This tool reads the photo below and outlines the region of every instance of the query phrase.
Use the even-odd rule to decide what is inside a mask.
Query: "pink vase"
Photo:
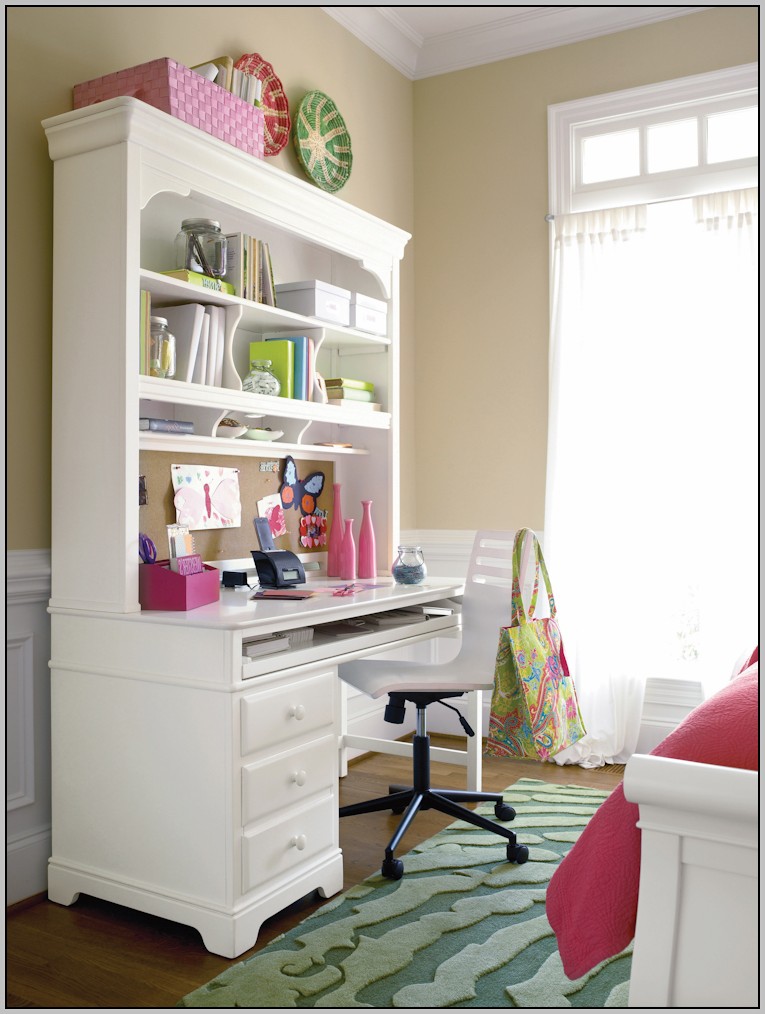
[[[341,491],[341,485],[336,483],[333,487],[333,514],[328,543],[327,566],[326,572],[328,577],[335,577],[340,576],[340,556],[344,533],[344,523],[342,514]]]
[[[362,500],[363,513],[359,536],[358,559],[358,578],[373,578],[377,576],[376,569],[376,554],[375,537],[371,514],[372,500]]]
[[[345,528],[340,553],[339,576],[344,580],[355,580],[357,575],[356,570],[356,547],[353,532],[353,527],[354,519],[345,519]]]

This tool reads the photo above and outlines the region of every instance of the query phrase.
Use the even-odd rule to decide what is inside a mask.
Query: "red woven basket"
[[[162,58],[76,85],[73,90],[73,104],[75,109],[120,96],[135,97],[246,152],[259,158],[264,158],[264,117],[263,110],[248,103],[181,64],[169,58]]]

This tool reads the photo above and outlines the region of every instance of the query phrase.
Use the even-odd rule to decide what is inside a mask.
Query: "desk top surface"
[[[310,579],[297,589],[316,592],[311,598],[299,600],[252,599],[255,589],[221,589],[220,601],[186,611],[144,611],[125,614],[99,614],[106,618],[144,623],[176,625],[184,627],[205,627],[223,630],[264,627],[274,631],[353,618],[375,612],[421,605],[463,594],[464,582],[461,578],[429,577],[418,585],[398,585],[389,577],[382,576],[372,579],[349,582],[334,578]],[[332,593],[352,583],[359,590],[347,595],[337,596]]]

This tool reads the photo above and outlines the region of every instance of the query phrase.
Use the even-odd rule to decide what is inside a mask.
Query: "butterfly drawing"
[[[186,525],[193,530],[209,528],[239,527],[241,523],[241,507],[238,476],[238,470],[212,467],[172,465],[172,473],[177,523]]]
[[[310,473],[305,479],[299,480],[296,463],[291,456],[287,455],[285,461],[282,483],[279,492],[283,508],[287,510],[293,507],[300,510],[302,516],[314,514],[318,499],[323,489],[325,481],[324,473],[318,471]]]

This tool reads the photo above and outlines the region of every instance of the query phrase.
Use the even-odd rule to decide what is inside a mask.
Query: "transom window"
[[[758,185],[758,88],[755,64],[728,70],[553,106],[549,110],[551,174],[551,213],[557,214],[645,203]]]

